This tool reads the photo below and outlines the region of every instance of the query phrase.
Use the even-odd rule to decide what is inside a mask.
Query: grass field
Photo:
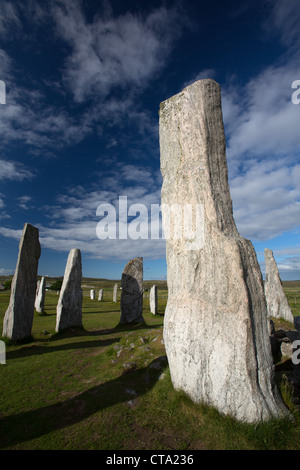
[[[300,449],[300,414],[290,405],[296,421],[275,421],[254,425],[246,425],[221,415],[210,407],[196,405],[182,393],[174,390],[172,386],[162,338],[163,316],[167,299],[166,283],[158,283],[159,313],[154,317],[149,311],[149,299],[144,297],[144,312],[145,324],[134,327],[119,326],[120,304],[112,302],[113,281],[85,279],[83,283],[83,329],[76,329],[60,334],[55,334],[56,307],[58,296],[53,292],[46,292],[45,315],[35,315],[32,332],[32,341],[24,344],[6,346],[6,365],[0,365],[0,449],[47,449],[78,450],[82,449],[127,450],[143,449],[156,450],[239,449]],[[0,326],[9,301],[10,291],[0,292]],[[89,300],[89,288],[105,288],[104,302]],[[285,286],[285,289],[297,289],[291,293],[292,304],[295,295],[297,301],[300,290],[297,286]],[[286,401],[290,404],[290,391],[282,385]],[[296,302],[292,310],[299,315]]]

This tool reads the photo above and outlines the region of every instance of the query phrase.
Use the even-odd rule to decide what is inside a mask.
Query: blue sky
[[[160,203],[161,178],[159,157],[158,112],[160,102],[172,96],[197,79],[213,78],[221,85],[230,187],[236,223],[241,234],[253,242],[264,273],[264,247],[273,249],[282,279],[300,279],[300,106],[292,102],[292,82],[300,79],[300,4],[298,0],[192,0],[186,1],[98,0],[0,1],[0,78],[6,85],[6,104],[0,104],[0,274],[13,274],[16,264],[19,240],[24,223],[29,222],[39,228],[42,251],[39,266],[39,275],[62,276],[70,248],[81,248],[84,276],[118,279],[127,261],[136,256],[144,256],[144,279],[166,279],[165,244],[163,239],[99,240],[95,230],[100,219],[95,213],[100,204],[118,205],[119,196],[127,196],[129,206],[140,203],[148,207]]]

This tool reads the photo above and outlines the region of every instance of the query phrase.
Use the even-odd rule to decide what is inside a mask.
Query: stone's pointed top
[[[265,248],[264,252],[265,256],[266,278],[264,286],[265,293],[267,305],[267,309],[268,317],[281,318],[286,320],[294,324],[294,317],[292,311],[290,307],[283,289],[278,267],[274,256],[272,250]]]

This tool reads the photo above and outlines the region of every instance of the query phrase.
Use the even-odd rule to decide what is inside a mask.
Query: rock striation
[[[72,249],[69,253],[66,265],[63,282],[57,306],[56,327],[57,332],[61,331],[70,327],[82,327],[82,295],[81,286],[82,272],[81,253],[79,249]]]
[[[280,277],[278,268],[272,250],[265,248],[265,255],[266,277],[264,285],[266,299],[267,305],[267,311],[268,317],[281,318],[286,320],[294,324],[294,317],[290,307],[283,289]]]
[[[121,315],[120,322],[121,324],[128,323],[143,323],[144,319],[142,315],[143,309],[143,257],[138,257],[129,261],[125,267],[122,274],[121,283],[122,290],[121,297]]]
[[[39,232],[37,228],[28,223],[24,225],[22,236],[19,245],[19,253],[15,273],[12,280],[10,302],[4,317],[2,336],[10,339],[13,341],[18,341],[30,337],[32,327],[34,312],[34,307],[36,292],[38,263],[41,251],[39,240]]]
[[[252,422],[287,416],[289,413],[274,382],[274,370],[267,321],[267,310],[261,273],[252,243],[240,236],[235,224],[228,182],[225,139],[222,114],[220,86],[213,80],[200,80],[186,88],[180,93],[161,103],[159,128],[161,163],[163,182],[161,197],[163,222],[165,227],[165,210],[176,203],[178,208],[187,205],[192,207],[193,218],[183,218],[184,227],[180,232],[178,220],[174,220],[166,238],[168,298],[164,321],[164,340],[169,363],[172,382],[175,388],[183,390],[197,403],[205,403],[215,407],[222,413],[230,415],[241,421]],[[191,234],[197,223],[195,219],[199,207],[203,217],[202,238],[198,244],[191,244]]]

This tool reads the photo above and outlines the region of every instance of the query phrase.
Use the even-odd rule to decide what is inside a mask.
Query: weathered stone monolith
[[[155,315],[157,314],[157,286],[155,285],[153,285],[150,290],[150,300],[149,298],[150,306],[150,312]]]
[[[4,318],[2,335],[14,341],[22,340],[28,338],[31,334],[34,312],[34,306],[36,293],[38,262],[41,251],[39,240],[39,233],[38,229],[27,222],[24,226],[22,235],[19,246],[19,253],[15,273],[12,280],[10,302]]]
[[[98,299],[99,301],[103,301],[103,289],[100,289],[99,292]]]
[[[294,317],[290,307],[283,289],[281,281],[277,264],[272,251],[266,247],[265,252],[265,259],[266,275],[264,287],[267,305],[267,309],[268,317],[281,318],[293,323],[294,323]]]
[[[253,245],[239,234],[234,221],[228,178],[220,87],[214,80],[201,80],[160,104],[160,135],[161,169],[163,178],[162,195],[162,210],[164,226],[167,209],[175,203],[177,208],[187,204],[192,208],[183,219],[182,232],[180,228],[179,215],[185,214],[185,210],[173,212],[173,220],[166,239],[168,300],[164,321],[164,338],[172,382],[175,388],[183,390],[196,402],[212,405],[222,413],[230,415],[241,421],[252,422],[285,416],[289,413],[274,382],[274,373],[267,321],[267,311],[261,272]],[[197,241],[193,239],[194,230],[196,226],[201,235]],[[197,214],[204,227],[198,227]]]
[[[121,314],[120,323],[143,323],[144,319],[142,315],[143,309],[143,257],[137,257],[128,262],[123,271],[121,281],[122,292],[121,295]]]
[[[35,310],[39,313],[43,313],[44,311],[45,298],[46,288],[46,278],[44,277],[43,276],[39,282],[38,281],[38,286],[36,294],[35,303]]]
[[[116,304],[117,300],[118,286],[118,284],[115,284],[113,290],[113,302],[115,302]]]
[[[92,289],[90,291],[90,298],[91,300],[95,300],[95,291],[96,290]]]
[[[68,257],[65,270],[64,277],[57,306],[56,329],[57,332],[61,331],[70,327],[82,327],[82,295],[81,286],[82,272],[81,253],[79,249],[72,249],[69,254]]]

